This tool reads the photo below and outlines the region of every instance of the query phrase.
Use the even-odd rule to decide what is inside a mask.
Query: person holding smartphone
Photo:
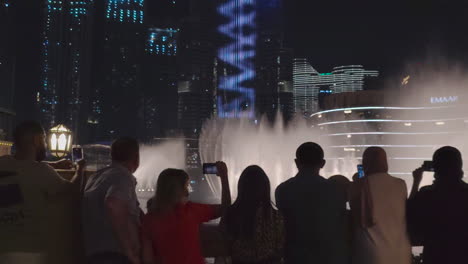
[[[413,246],[424,246],[423,259],[424,264],[463,263],[468,262],[468,184],[462,180],[464,174],[463,169],[463,160],[460,151],[453,147],[446,146],[439,149],[433,154],[432,168],[429,166],[430,162],[425,162],[426,166],[422,166],[413,172],[413,185],[410,197],[407,202],[409,231]],[[432,171],[433,168],[434,174],[434,181],[432,185],[426,186],[419,189],[423,176],[424,171]]]
[[[189,201],[189,176],[185,171],[177,169],[165,169],[159,176],[156,186],[156,191],[149,205],[148,212],[144,217],[142,224],[143,264],[166,263],[180,263],[205,264],[201,251],[199,232],[199,224],[221,217],[224,213],[231,203],[231,199],[228,180],[228,172],[225,162],[216,162],[217,175],[220,177],[222,189],[222,200],[221,205],[211,205],[194,203]]]
[[[352,220],[352,262],[362,264],[411,264],[411,248],[406,226],[406,203],[407,195],[406,184],[404,180],[393,177],[388,172],[387,156],[385,150],[379,147],[371,147],[366,149],[363,155],[363,176],[355,180],[352,184],[350,190],[350,203]]]

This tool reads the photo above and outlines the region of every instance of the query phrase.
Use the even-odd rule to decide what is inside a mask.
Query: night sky
[[[449,61],[468,64],[468,3],[463,4],[455,1],[435,1],[411,0],[399,2],[395,1],[370,1],[365,3],[354,1],[333,1],[285,0],[287,46],[294,48],[296,57],[305,57],[310,59],[312,65],[320,72],[326,72],[331,70],[333,66],[348,64],[362,64],[367,68],[381,70],[384,77],[390,77],[401,74],[404,67],[407,63],[427,63],[430,57],[440,56]]]

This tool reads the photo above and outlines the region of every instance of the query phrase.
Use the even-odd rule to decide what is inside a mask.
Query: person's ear
[[[319,168],[323,168],[325,166],[326,162],[326,160],[322,160],[321,167]]]

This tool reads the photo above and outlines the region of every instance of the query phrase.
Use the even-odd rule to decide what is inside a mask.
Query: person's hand
[[[82,160],[77,161],[76,166],[76,170],[81,172],[84,171],[84,170],[86,166],[86,161],[84,159],[80,159]]]
[[[217,171],[217,176],[219,176],[221,178],[227,178],[228,174],[227,169],[227,167],[225,163],[221,161],[217,161],[216,163]]]
[[[419,185],[421,183],[424,171],[424,168],[420,167],[413,171],[413,185],[415,184]]]
[[[61,159],[61,160],[54,162],[50,164],[55,169],[65,169],[63,170],[72,169],[73,167],[73,162],[71,160],[65,159]]]

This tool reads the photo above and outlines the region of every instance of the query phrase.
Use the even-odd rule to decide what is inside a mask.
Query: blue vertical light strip
[[[221,94],[217,98],[218,113],[219,117],[226,118],[237,118],[242,117],[255,118],[255,93],[254,89],[250,87],[246,87],[245,83],[255,79],[255,67],[252,59],[255,57],[256,41],[255,23],[256,13],[254,6],[256,0],[230,0],[218,7],[218,12],[223,16],[228,18],[228,22],[218,27],[220,33],[230,38],[233,41],[218,50],[218,58],[239,72],[232,75],[221,78],[218,88]],[[222,94],[224,92],[235,94],[237,95],[227,102]]]

